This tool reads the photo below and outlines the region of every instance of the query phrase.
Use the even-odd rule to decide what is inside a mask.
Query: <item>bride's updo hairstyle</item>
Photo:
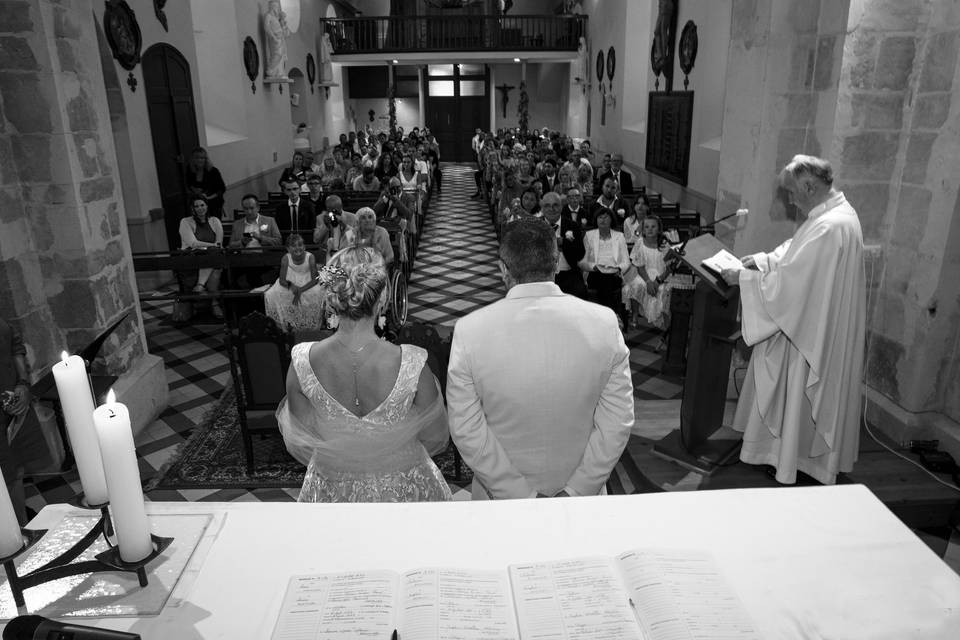
[[[328,265],[320,269],[320,281],[326,290],[325,299],[328,306],[341,317],[345,317],[355,320],[373,315],[376,306],[384,292],[388,276],[382,256],[378,251],[368,247],[349,247],[338,252],[331,259]]]

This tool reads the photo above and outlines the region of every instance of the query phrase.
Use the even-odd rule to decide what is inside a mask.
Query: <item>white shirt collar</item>
[[[821,204],[811,210],[807,216],[807,220],[815,219],[827,211],[832,209],[842,204],[846,201],[843,192],[836,192]]]

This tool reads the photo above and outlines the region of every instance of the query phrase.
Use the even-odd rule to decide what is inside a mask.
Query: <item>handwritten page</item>
[[[725,269],[735,269],[744,268],[741,260],[726,250],[721,250],[712,256],[702,261],[702,265],[718,273],[722,272]]]
[[[510,575],[521,638],[535,638],[539,640],[642,640],[642,635],[636,619],[628,604],[628,596],[610,560],[605,558],[591,558],[546,563],[538,563],[510,566]]]
[[[617,559],[629,596],[635,604],[639,620],[649,640],[760,640],[737,595],[723,579],[710,555],[702,552],[636,550],[621,554]]]
[[[397,577],[390,571],[354,572],[313,576],[298,576],[291,579],[284,598],[276,627],[272,636],[272,640],[338,640],[342,638],[375,638],[379,640],[389,638],[395,628],[394,615],[394,587]]]

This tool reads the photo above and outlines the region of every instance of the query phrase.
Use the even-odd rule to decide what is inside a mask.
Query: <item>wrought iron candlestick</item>
[[[70,576],[107,571],[136,573],[141,587],[147,586],[148,582],[145,568],[148,563],[164,552],[175,538],[161,537],[151,534],[154,551],[142,560],[134,562],[124,562],[120,556],[119,549],[110,539],[114,534],[108,503],[97,505],[89,505],[78,499],[73,499],[69,504],[84,509],[100,509],[101,518],[80,540],[54,559],[24,575],[19,575],[14,560],[32,547],[46,534],[48,530],[21,529],[25,544],[13,554],[0,558],[7,576],[16,606],[20,608],[25,607],[24,590],[49,582]],[[71,563],[93,545],[101,534],[109,548],[96,555],[95,559]]]

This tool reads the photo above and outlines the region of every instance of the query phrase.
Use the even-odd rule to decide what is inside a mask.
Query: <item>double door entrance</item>
[[[471,144],[476,127],[489,132],[490,121],[489,74],[485,64],[450,64],[446,65],[429,65],[424,79],[425,111],[425,123],[439,143],[442,161],[471,162],[475,160]]]

